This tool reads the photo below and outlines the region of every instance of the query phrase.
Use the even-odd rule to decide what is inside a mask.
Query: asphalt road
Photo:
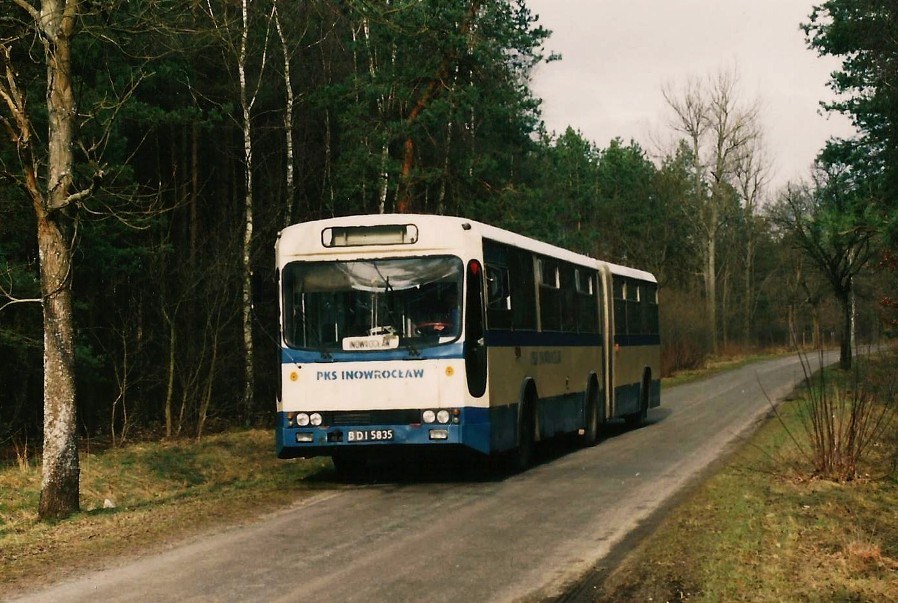
[[[543,462],[525,473],[504,478],[474,479],[443,465],[428,468],[447,478],[409,479],[382,478],[376,483],[342,484],[249,525],[226,530],[120,566],[83,576],[22,597],[22,601],[325,601],[535,601],[560,596],[644,520],[694,478],[770,410],[768,398],[779,399],[804,377],[797,358],[790,357],[744,367],[700,382],[662,390],[662,407],[651,411],[647,425],[631,431],[612,424],[605,438],[594,448],[544,454]]]

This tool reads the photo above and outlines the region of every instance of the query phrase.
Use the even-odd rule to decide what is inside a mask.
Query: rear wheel
[[[590,385],[586,394],[585,407],[585,422],[584,433],[581,437],[580,441],[583,446],[588,447],[595,445],[598,439],[598,428],[599,424],[598,409],[598,400],[597,389],[594,385]]]
[[[624,416],[627,425],[631,427],[637,427],[641,426],[646,422],[649,405],[649,391],[651,380],[651,374],[649,369],[645,369],[640,392],[640,410]]]

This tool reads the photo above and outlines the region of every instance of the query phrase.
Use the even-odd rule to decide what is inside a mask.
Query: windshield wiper
[[[374,269],[383,282],[385,295],[390,294],[395,294],[394,289],[389,281],[389,277],[383,275],[376,261],[372,261],[371,264]],[[420,350],[414,344],[410,342],[408,337],[401,336],[400,341],[404,348],[407,349],[411,357],[420,357]],[[399,324],[394,315],[389,296],[386,301],[387,316],[390,325]]]
[[[326,345],[322,340],[316,329],[308,329],[309,334],[308,338],[316,340],[312,344],[319,353],[323,359],[332,359],[332,354],[327,350]],[[307,324],[305,314],[302,317],[303,325]]]

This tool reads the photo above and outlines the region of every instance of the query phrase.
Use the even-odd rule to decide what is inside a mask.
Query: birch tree
[[[251,410],[255,387],[254,352],[252,321],[252,249],[254,225],[253,172],[253,148],[252,113],[262,81],[262,74],[266,66],[269,31],[266,32],[257,67],[255,86],[248,81],[247,71],[250,61],[250,21],[252,0],[240,0],[240,22],[235,36],[239,38],[236,47],[231,46],[233,25],[226,15],[219,15],[209,0],[206,5],[207,14],[226,48],[235,59],[238,75],[240,110],[240,125],[243,141],[243,179],[244,189],[243,208],[244,212],[243,229],[243,244],[241,254],[242,275],[241,279],[242,325],[244,352],[244,390],[242,398],[243,413],[248,417]],[[268,20],[269,27],[277,8],[273,8]]]
[[[277,0],[273,0],[272,15],[281,45],[283,57],[283,73],[285,92],[284,126],[286,163],[285,178],[286,218],[285,222],[288,226],[292,221],[295,214],[295,189],[293,131],[294,89],[291,74],[291,51],[283,28],[278,10]]]
[[[22,18],[19,36],[0,39],[0,95],[3,111],[0,117],[5,133],[18,152],[18,172],[14,174],[4,165],[5,175],[13,179],[24,193],[34,212],[39,253],[41,295],[39,300],[43,309],[44,432],[42,478],[38,515],[44,519],[65,517],[79,510],[79,484],[80,472],[77,447],[74,334],[72,299],[72,267],[76,230],[75,215],[80,204],[90,196],[102,177],[102,170],[96,169],[90,183],[80,188],[75,182],[73,149],[79,124],[72,75],[72,44],[77,31],[80,6],[76,0],[45,0],[39,5],[30,4],[27,0],[16,0],[3,11],[17,11]],[[13,49],[16,44],[30,44],[35,39],[43,50],[43,65],[46,71],[45,105],[47,124],[46,137],[35,131],[35,107],[31,107],[17,68],[13,63]],[[24,53],[16,56],[37,56]]]

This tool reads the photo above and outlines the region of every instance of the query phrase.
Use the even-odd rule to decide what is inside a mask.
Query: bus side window
[[[644,311],[646,314],[647,334],[652,335],[658,335],[659,331],[658,300],[658,296],[657,285],[646,285],[646,294],[642,300]]]
[[[509,271],[512,314],[512,328],[516,330],[531,330],[536,328],[537,320],[537,306],[536,302],[534,264],[532,254],[527,251],[512,248],[509,252]]]
[[[599,332],[599,321],[597,309],[595,274],[579,267],[575,272],[575,278],[576,292],[574,298],[574,304],[577,326],[577,332],[593,334]]]
[[[560,312],[560,331],[574,333],[578,332],[578,318],[576,310],[576,269],[571,265],[564,263],[559,266],[560,293],[559,298],[561,303]]]
[[[488,307],[492,309],[510,310],[511,306],[508,285],[508,268],[501,266],[487,264],[488,303]]]
[[[623,278],[616,275],[612,277],[613,287],[614,326],[616,336],[620,336],[628,334],[627,325],[627,305],[625,299],[626,284]]]
[[[487,287],[487,322],[490,329],[511,329],[511,300],[509,284],[509,273],[507,267],[488,263],[486,267]]]
[[[549,257],[538,257],[536,263],[538,283],[538,302],[541,331],[562,331],[562,309],[563,303],[561,285],[559,261]]]

